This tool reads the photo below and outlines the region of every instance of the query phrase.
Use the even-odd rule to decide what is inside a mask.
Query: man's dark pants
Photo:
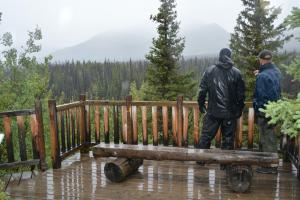
[[[220,127],[221,127],[222,139],[221,149],[225,149],[229,150],[234,149],[234,144],[235,132],[237,123],[237,119],[225,119],[217,118],[208,113],[206,113],[203,120],[203,124],[201,136],[198,148],[203,149],[209,149],[211,144],[212,139],[214,138],[219,128]]]
[[[259,127],[260,141],[260,150],[263,152],[277,152],[277,143],[276,134],[274,129],[274,125],[269,125],[268,123],[268,119],[266,119],[263,115],[259,114],[258,114],[257,119],[257,123]]]

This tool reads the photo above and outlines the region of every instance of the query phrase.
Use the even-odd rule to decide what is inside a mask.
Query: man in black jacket
[[[231,58],[231,50],[225,48],[220,51],[219,58],[219,62],[215,65],[211,66],[204,72],[202,80],[200,84],[198,100],[199,108],[201,113],[206,113],[203,120],[202,132],[198,148],[203,149],[209,149],[212,141],[216,134],[219,127],[221,127],[222,139],[221,149],[234,149],[234,142],[237,120],[241,115],[244,107],[245,95],[245,83],[239,70],[235,67],[233,65]],[[205,103],[207,92],[208,94],[208,106],[206,110]]]

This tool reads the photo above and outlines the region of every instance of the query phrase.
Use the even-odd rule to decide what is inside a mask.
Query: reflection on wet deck
[[[144,161],[143,166],[139,168],[139,172],[132,176],[124,182],[120,183],[113,183],[106,179],[104,173],[104,168],[105,162],[111,158],[100,158],[96,160],[92,157],[76,154],[63,162],[63,168],[56,170],[49,170],[43,173],[38,174],[31,179],[23,179],[19,186],[16,181],[11,182],[7,191],[13,199],[144,199],[227,199],[300,199],[300,183],[296,177],[296,170],[288,163],[281,164],[279,175],[268,175],[254,174],[253,184],[249,193],[242,194],[238,194],[231,192],[226,183],[224,171],[220,171],[217,165],[199,166],[192,162],[158,161]]]

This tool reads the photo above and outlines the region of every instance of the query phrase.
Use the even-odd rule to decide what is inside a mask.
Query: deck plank
[[[122,183],[113,183],[106,179],[104,172],[104,167],[105,163],[114,158],[101,158],[95,159],[91,156],[77,154],[64,161],[61,169],[50,170],[40,173],[32,178],[23,179],[20,185],[17,184],[19,178],[15,176],[15,180],[10,183],[7,191],[12,199],[120,199],[141,199],[145,200],[150,199],[300,199],[300,183],[296,177],[296,170],[288,163],[284,163],[280,162],[279,175],[263,175],[255,173],[250,193],[237,194],[230,191],[225,179],[224,171],[219,170],[219,165],[211,164],[213,165],[200,166],[190,161],[151,161],[145,160],[143,166],[139,168],[138,172]]]

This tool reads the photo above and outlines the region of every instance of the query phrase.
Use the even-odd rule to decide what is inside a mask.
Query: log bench
[[[114,161],[106,163],[104,170],[106,177],[113,182],[120,182],[126,179],[131,174],[137,171],[142,164],[144,159],[149,160],[158,160],[193,161],[202,161],[207,164],[212,164],[214,163],[226,165],[226,178],[231,189],[236,192],[245,192],[250,188],[253,174],[251,165],[266,166],[273,164],[278,164],[279,159],[277,153],[256,152],[248,151],[229,150],[211,149],[202,149],[186,148],[162,146],[142,145],[111,144],[100,144],[92,147],[93,154],[95,158],[100,157],[116,157],[118,158]]]

